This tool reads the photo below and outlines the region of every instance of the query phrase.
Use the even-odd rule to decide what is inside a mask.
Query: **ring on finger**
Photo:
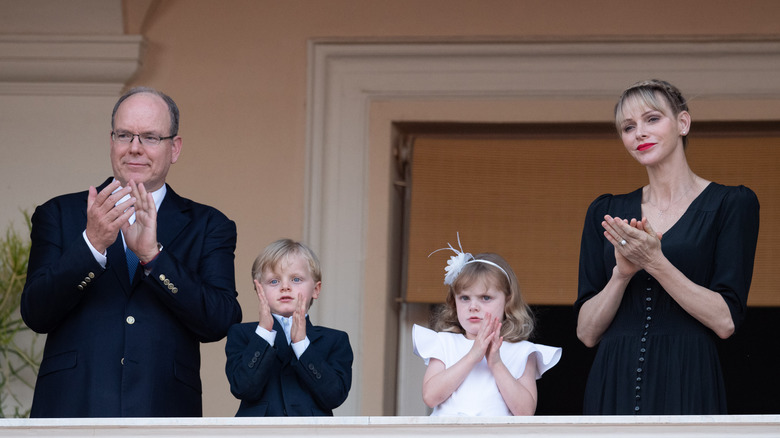
[[[627,243],[628,242],[624,239],[623,239],[619,242],[621,246],[625,246]]]

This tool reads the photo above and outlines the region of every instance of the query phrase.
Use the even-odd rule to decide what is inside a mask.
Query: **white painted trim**
[[[255,417],[233,418],[158,418],[127,419],[119,418],[87,419],[0,419],[0,437],[34,436],[39,437],[119,437],[134,436],[157,437],[255,437],[259,434],[264,436],[309,438],[313,436],[324,437],[368,436],[397,437],[442,437],[453,438],[506,437],[522,435],[553,437],[591,437],[598,436],[646,438],[698,436],[719,437],[776,437],[780,426],[780,415],[760,416],[687,416],[523,417],[296,417],[269,418]]]
[[[0,95],[118,95],[125,83],[129,80],[139,67],[143,41],[141,35],[76,36],[60,35],[0,35]]]
[[[441,101],[450,105],[479,100],[539,101],[614,100],[623,88],[638,80],[657,77],[671,81],[697,100],[780,101],[780,82],[776,79],[780,66],[780,41],[728,41],[705,39],[700,41],[576,42],[459,43],[355,43],[309,41],[307,115],[307,174],[305,201],[304,237],[320,255],[329,293],[312,309],[319,324],[346,327],[356,354],[352,392],[342,411],[350,415],[360,413],[362,350],[366,332],[383,340],[384,326],[376,327],[373,321],[363,321],[364,309],[368,191],[369,114],[371,102],[376,100]],[[561,115],[553,115],[549,121],[577,121],[553,119]]]

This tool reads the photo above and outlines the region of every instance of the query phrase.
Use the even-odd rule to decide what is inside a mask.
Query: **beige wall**
[[[397,0],[390,2],[374,0],[283,1],[267,0],[126,0],[121,3],[126,34],[142,34],[147,42],[139,69],[126,85],[149,85],[168,92],[178,103],[182,112],[181,134],[184,139],[182,156],[169,175],[169,182],[180,194],[217,207],[238,223],[239,237],[236,259],[237,284],[245,320],[256,320],[256,302],[249,279],[250,262],[264,245],[279,237],[304,238],[307,155],[307,45],[311,40],[461,42],[467,41],[671,39],[713,37],[764,39],[780,38],[780,3],[774,0],[729,2],[707,0],[642,2],[636,1]],[[0,150],[4,157],[0,166],[0,192],[3,196],[2,224],[7,223],[16,207],[27,207],[62,192],[82,189],[97,183],[110,172],[105,139],[113,96],[79,97],[79,107],[59,102],[57,97],[0,95]],[[204,347],[204,414],[211,416],[233,415],[237,404],[228,391],[223,369],[222,342]],[[115,33],[116,25],[93,27],[94,20],[84,20],[83,26],[60,28],[57,20],[32,21],[26,28],[13,19],[0,18],[0,34],[42,34]],[[32,13],[22,5],[52,4],[90,16],[112,21],[117,7],[95,11],[88,0],[61,2],[2,0],[0,5]],[[376,415],[392,413],[392,405],[367,384],[360,388],[366,395],[345,414]],[[383,270],[386,262],[378,255],[367,261],[367,271]],[[568,121],[566,106],[557,106],[549,114]],[[371,377],[381,379],[383,372],[394,368],[380,363],[371,368],[381,370]],[[324,272],[323,301],[328,299],[328,272]],[[603,102],[599,110],[608,120],[610,103]],[[57,141],[77,134],[84,142]],[[777,108],[770,108],[764,113],[777,120]],[[389,113],[403,117],[406,110],[393,108]],[[381,111],[375,119],[386,122],[387,113]],[[345,317],[363,318],[370,311]],[[386,187],[373,188],[385,197]]]

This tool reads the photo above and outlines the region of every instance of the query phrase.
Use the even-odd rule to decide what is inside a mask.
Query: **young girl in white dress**
[[[473,255],[454,249],[450,244],[449,249],[457,253],[449,259],[444,282],[449,288],[444,309],[436,316],[435,331],[417,325],[413,327],[414,353],[425,360],[427,367],[423,384],[423,399],[426,405],[433,408],[432,416],[493,416],[534,415],[537,402],[536,380],[560,360],[561,348],[532,343],[527,340],[533,331],[533,315],[520,294],[517,279],[512,269],[501,256],[491,253]]]

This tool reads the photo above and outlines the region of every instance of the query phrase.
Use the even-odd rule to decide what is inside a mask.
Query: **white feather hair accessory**
[[[443,250],[451,250],[456,254],[450,257],[445,268],[445,274],[444,285],[452,285],[457,278],[464,266],[471,263],[483,263],[491,265],[499,269],[509,280],[509,276],[503,268],[494,262],[487,260],[475,259],[471,253],[464,252],[459,238],[459,232],[456,232],[458,244],[460,251],[448,243],[448,247],[438,249],[430,253],[428,257],[437,252]]]

